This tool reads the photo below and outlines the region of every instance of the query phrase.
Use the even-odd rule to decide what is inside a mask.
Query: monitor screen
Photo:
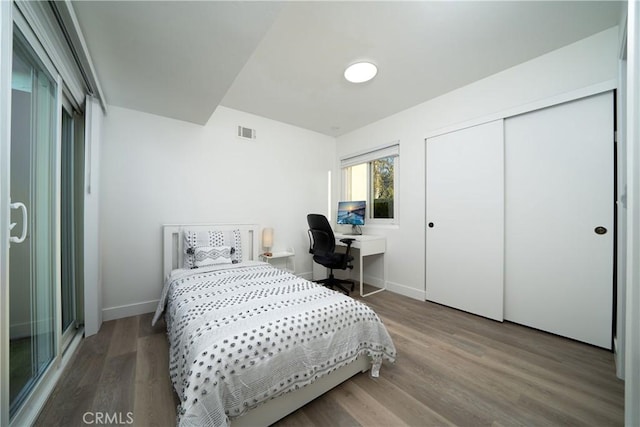
[[[366,201],[342,201],[338,203],[337,224],[344,225],[365,225],[365,213]]]

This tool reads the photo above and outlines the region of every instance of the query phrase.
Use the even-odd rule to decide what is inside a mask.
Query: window
[[[367,220],[372,223],[398,223],[397,206],[397,180],[399,152],[399,144],[394,145],[375,150],[367,153],[342,159],[341,164],[343,172],[343,187],[342,200],[367,200]]]

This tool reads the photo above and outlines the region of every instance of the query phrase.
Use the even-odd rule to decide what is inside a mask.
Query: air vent
[[[255,139],[256,137],[256,130],[254,129],[249,128],[241,126],[238,126],[238,137],[246,139]]]

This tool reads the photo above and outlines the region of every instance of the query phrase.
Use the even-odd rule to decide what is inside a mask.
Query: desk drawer
[[[377,254],[383,254],[386,250],[386,239],[376,239],[373,240],[358,242],[360,247],[361,255],[362,256]]]

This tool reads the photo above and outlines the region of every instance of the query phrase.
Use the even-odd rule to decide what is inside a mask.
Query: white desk
[[[365,294],[363,292],[363,259],[365,256],[381,254],[384,256],[386,249],[386,237],[382,236],[366,235],[349,235],[338,233],[334,233],[336,241],[336,245],[343,246],[347,246],[339,240],[341,239],[354,239],[354,241],[351,245],[352,248],[358,249],[359,253],[359,276],[360,296],[364,297],[386,290],[386,271],[383,258],[383,287],[375,291]]]

